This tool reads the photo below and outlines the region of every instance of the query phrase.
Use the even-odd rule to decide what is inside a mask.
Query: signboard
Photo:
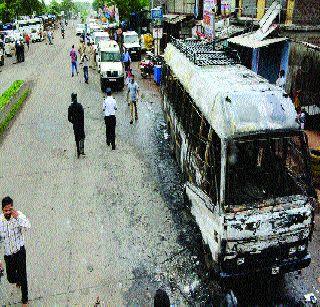
[[[214,38],[214,13],[216,5],[216,0],[204,0],[203,7],[203,20],[204,34],[205,34],[207,38],[212,39]]]
[[[162,39],[163,35],[163,28],[161,27],[154,27],[153,30],[153,38],[156,39]]]
[[[151,9],[151,19],[162,19],[163,17],[163,13],[161,8],[157,8],[155,9]]]

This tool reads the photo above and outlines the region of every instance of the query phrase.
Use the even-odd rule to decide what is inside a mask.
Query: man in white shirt
[[[284,91],[285,89],[286,80],[285,77],[285,71],[283,70],[280,71],[280,75],[279,77],[276,81],[276,85],[279,87],[281,87]]]
[[[13,200],[9,197],[2,198],[2,210],[3,212],[0,216],[0,238],[1,242],[4,242],[5,252],[4,260],[5,260],[8,283],[16,283],[17,287],[21,287],[22,297],[22,306],[27,306],[28,302],[28,290],[26,264],[26,253],[23,232],[25,229],[29,229],[31,226],[29,221],[24,214],[19,211],[16,211],[13,207]],[[3,265],[0,261],[0,268],[3,269]]]
[[[112,146],[112,150],[115,150],[116,146],[115,145],[115,137],[116,119],[115,112],[117,108],[116,100],[112,97],[112,93],[111,88],[107,88],[106,92],[107,96],[104,100],[103,105],[104,117],[106,128],[106,142],[109,147],[110,143]]]

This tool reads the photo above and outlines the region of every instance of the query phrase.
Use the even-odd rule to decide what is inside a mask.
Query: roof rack
[[[172,39],[171,43],[174,46],[184,54],[185,54],[187,58],[197,66],[218,65],[232,65],[241,63],[240,58],[236,50],[230,50],[229,48],[225,48],[221,50],[216,50],[213,44],[206,42],[202,40],[190,39],[185,40],[181,39]]]

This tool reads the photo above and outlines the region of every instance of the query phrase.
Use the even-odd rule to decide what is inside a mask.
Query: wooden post
[[[258,0],[257,5],[257,19],[261,20],[264,15],[265,14],[266,0]]]
[[[285,24],[288,25],[292,25],[293,21],[293,17],[295,5],[295,0],[288,0],[287,5],[286,15],[286,19]]]
[[[243,4],[243,0],[239,0],[239,1],[238,16],[236,17],[241,17],[242,15]]]

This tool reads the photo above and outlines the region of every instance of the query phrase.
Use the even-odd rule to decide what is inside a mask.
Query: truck
[[[104,41],[108,41],[110,40],[109,33],[105,32],[95,32],[92,34],[93,38],[92,39],[93,43],[93,47],[96,52],[99,42]]]
[[[44,39],[42,34],[44,30],[44,27],[42,18],[36,17],[37,18],[30,19],[29,23],[30,31],[30,37],[32,42],[39,42],[43,40],[45,40]]]
[[[302,270],[310,264],[311,258],[307,247],[312,238],[315,209],[318,205],[317,195],[313,186],[310,165],[310,155],[305,132],[297,127],[295,105],[284,91],[241,64],[236,53],[231,50],[215,50],[212,44],[191,40],[173,40],[165,49],[162,86],[164,115],[169,133],[170,146],[183,173],[185,181],[184,192],[186,205],[197,224],[203,240],[203,249],[207,265],[219,279],[225,281],[242,276],[261,275],[274,275],[281,276],[287,272]]]
[[[96,56],[97,62],[98,70],[100,74],[100,80],[101,89],[104,93],[108,86],[115,89],[123,89],[124,85],[124,69],[123,64],[121,60],[121,56],[120,49],[116,41],[112,40],[108,41],[100,41],[97,48],[97,58]]]
[[[28,33],[29,35],[30,31],[30,23],[29,25],[30,19],[23,18],[25,19],[20,19],[16,20],[16,24],[17,30],[21,33]]]
[[[141,59],[141,48],[138,34],[134,31],[128,31],[123,33],[123,47],[128,50],[129,53],[132,60],[140,61]]]

